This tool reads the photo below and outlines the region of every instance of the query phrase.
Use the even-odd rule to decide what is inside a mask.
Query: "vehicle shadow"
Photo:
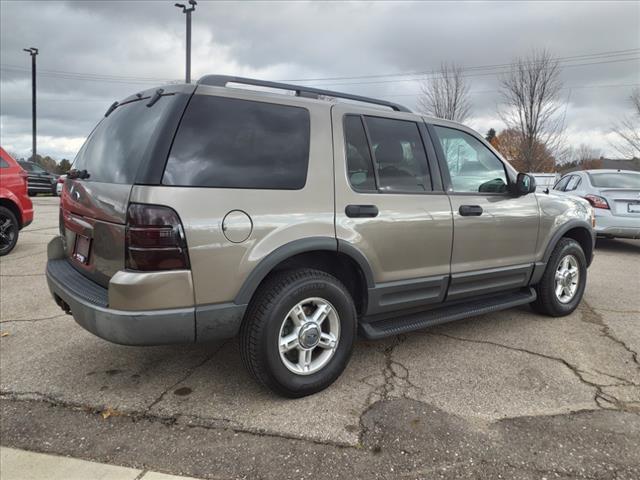
[[[640,240],[617,239],[599,238],[596,241],[596,250],[614,253],[640,253]]]

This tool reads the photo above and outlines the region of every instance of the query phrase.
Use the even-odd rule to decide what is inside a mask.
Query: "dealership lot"
[[[275,456],[280,451],[313,449],[333,457],[352,451],[351,466],[363,461],[363,468],[380,463],[382,471],[391,464],[408,476],[426,476],[430,470],[446,475],[477,468],[468,458],[509,466],[522,461],[522,469],[535,472],[534,448],[556,457],[541,463],[562,473],[584,465],[584,474],[616,471],[620,479],[638,477],[640,453],[640,241],[599,241],[584,300],[578,310],[568,317],[556,319],[536,315],[527,308],[509,310],[378,342],[359,341],[347,370],[335,384],[319,394],[299,400],[284,400],[257,386],[243,369],[235,340],[219,344],[136,348],[113,345],[89,334],[60,310],[50,297],[44,274],[47,242],[58,233],[58,198],[35,197],[36,221],[22,233],[16,249],[0,261],[0,273],[2,444],[134,465],[151,462],[156,469],[206,477],[209,467],[193,459],[189,469],[150,450],[132,455],[71,441],[73,428],[84,429],[82,435],[101,434],[106,442],[116,442],[107,436],[128,429],[124,421],[138,421],[137,432],[129,431],[130,439],[164,425],[178,430],[154,433],[159,438],[191,427],[214,445],[213,433],[224,436],[227,446],[242,442],[247,452],[260,448],[250,442],[270,439]],[[242,472],[242,459],[217,467],[237,476]],[[504,448],[509,445],[522,452],[507,462]],[[68,432],[63,438],[51,434],[55,430]],[[84,424],[72,412],[86,416]],[[377,461],[366,462],[369,452]],[[184,439],[175,444],[188,448]],[[42,427],[26,428],[25,423]]]

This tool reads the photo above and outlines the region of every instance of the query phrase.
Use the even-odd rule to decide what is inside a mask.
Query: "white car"
[[[553,190],[582,197],[589,201],[595,212],[595,230],[597,235],[612,238],[623,238],[640,239],[640,172],[624,170],[616,170],[602,169],[600,170],[591,170],[577,171],[565,174],[554,186]]]
[[[61,195],[67,175],[66,174],[64,175],[60,175],[58,178],[56,185],[56,195],[59,196]]]
[[[528,173],[535,178],[537,187],[539,191],[543,191],[547,188],[552,189],[555,184],[560,177],[560,175],[556,173]]]

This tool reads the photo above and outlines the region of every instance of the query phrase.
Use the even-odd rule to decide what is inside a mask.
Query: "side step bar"
[[[517,292],[507,293],[442,307],[432,310],[402,315],[392,318],[370,322],[360,322],[360,332],[367,339],[373,340],[404,333],[470,317],[494,312],[534,302],[537,296],[532,287]]]

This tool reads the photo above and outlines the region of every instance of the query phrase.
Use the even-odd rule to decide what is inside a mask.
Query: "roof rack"
[[[383,100],[333,91],[297,85],[232,76],[222,75],[205,75],[198,80],[198,84],[213,86],[224,87],[229,83],[233,83],[256,86],[278,89],[294,91],[296,96],[317,99],[320,95],[356,101],[388,107],[395,111],[404,112],[412,112],[408,108],[401,105]]]

